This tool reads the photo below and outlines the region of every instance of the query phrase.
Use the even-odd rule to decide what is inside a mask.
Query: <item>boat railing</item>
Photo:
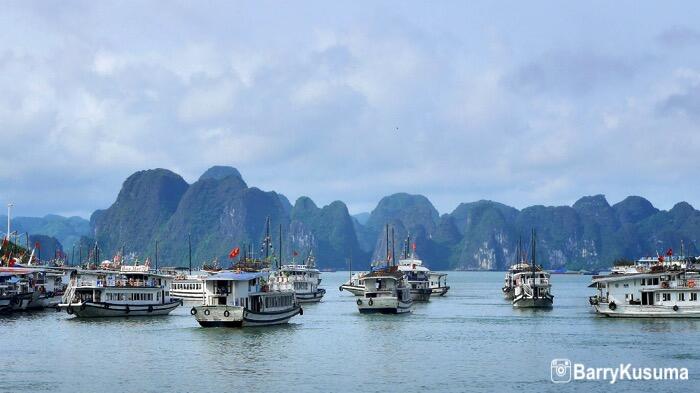
[[[163,287],[158,285],[157,285],[155,281],[133,280],[115,280],[111,281],[99,280],[79,280],[78,283],[78,287],[89,287],[93,286],[100,287],[127,287],[152,288]]]

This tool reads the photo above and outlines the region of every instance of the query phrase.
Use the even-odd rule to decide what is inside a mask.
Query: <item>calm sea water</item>
[[[115,319],[76,320],[64,313],[45,311],[0,317],[0,347],[3,355],[0,391],[15,392],[303,392],[351,391],[355,392],[462,391],[629,391],[697,391],[700,372],[700,320],[623,320],[600,318],[591,313],[588,303],[590,277],[553,275],[554,309],[550,311],[516,310],[502,298],[500,290],[503,272],[449,272],[450,294],[415,306],[413,314],[394,316],[358,314],[354,296],[336,289],[349,273],[322,273],[323,283],[328,292],[322,303],[304,306],[304,315],[295,317],[288,326],[248,329],[201,328],[189,314],[189,307],[181,307],[168,317]],[[567,358],[591,367],[614,367],[629,362],[638,367],[688,367],[690,381],[624,381],[616,383],[575,381],[562,386],[550,382],[550,361],[555,358]]]

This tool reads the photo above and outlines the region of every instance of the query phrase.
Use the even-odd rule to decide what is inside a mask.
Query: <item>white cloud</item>
[[[578,30],[563,22],[550,25],[520,18],[531,6],[473,14],[468,24],[459,15],[463,5],[448,5],[454,12],[432,13],[415,4],[394,13],[381,6],[325,5],[314,14],[305,6],[276,5],[276,14],[263,8],[172,6],[157,24],[148,16],[163,9],[157,2],[126,6],[94,2],[90,7],[68,6],[50,11],[34,6],[2,6],[0,31],[10,38],[0,42],[0,132],[5,144],[26,147],[0,154],[0,165],[13,169],[0,174],[0,198],[11,197],[30,214],[81,210],[85,215],[112,202],[124,178],[137,169],[169,167],[192,181],[211,164],[237,165],[249,184],[277,190],[290,196],[309,195],[321,205],[336,199],[345,200],[352,209],[366,209],[385,194],[401,191],[420,192],[435,200],[441,212],[450,211],[460,202],[486,198],[516,205],[569,203],[583,193],[643,194],[664,207],[697,194],[691,183],[679,185],[678,193],[669,196],[648,184],[662,182],[670,171],[680,179],[694,175],[693,153],[700,145],[696,124],[690,116],[700,78],[700,60],[690,51],[647,53],[657,34],[670,28],[649,15],[643,26],[651,35],[622,34],[616,29]],[[36,192],[37,184],[54,195],[50,202]],[[658,110],[672,97],[673,111]]]

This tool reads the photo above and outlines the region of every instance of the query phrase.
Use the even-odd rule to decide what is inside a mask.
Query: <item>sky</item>
[[[605,194],[612,205],[630,194],[644,196],[659,208],[668,209],[681,199],[700,207],[698,180],[700,147],[700,2],[594,1],[566,2],[512,1],[301,1],[297,2],[117,1],[2,1],[0,9],[0,203],[15,202],[14,215],[39,216],[50,213],[88,217],[95,210],[111,206],[123,182],[133,171],[166,167],[193,183],[212,164],[238,167],[248,185],[281,192],[292,201],[305,194],[321,206],[342,199],[352,213],[371,211],[382,197],[399,191],[426,195],[441,213],[449,213],[460,203],[488,198],[520,208],[535,204],[570,205],[583,195]]]

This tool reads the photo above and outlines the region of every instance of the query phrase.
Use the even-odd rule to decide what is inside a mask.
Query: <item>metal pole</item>
[[[191,234],[188,234],[188,242],[189,266],[189,273],[191,276],[192,272],[192,257],[191,238]]]
[[[8,206],[7,225],[7,238],[8,242],[10,241],[11,227],[11,209],[14,205],[12,203],[8,203],[7,208]]]
[[[157,272],[158,268],[158,240],[156,240],[155,243],[155,269]]]

